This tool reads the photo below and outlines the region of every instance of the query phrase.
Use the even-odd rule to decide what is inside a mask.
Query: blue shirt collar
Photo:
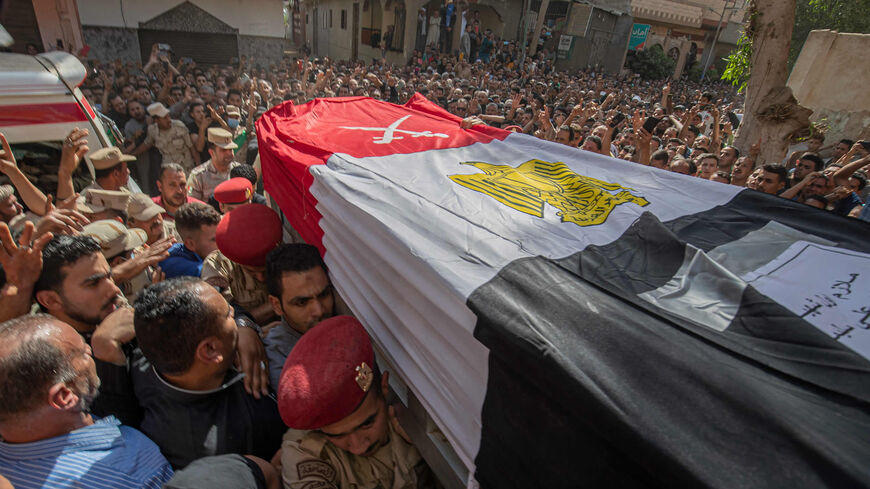
[[[68,453],[86,451],[103,451],[115,448],[125,444],[119,428],[121,423],[114,415],[99,419],[96,419],[93,425],[86,426],[59,436],[33,442],[11,444],[0,441],[0,458],[11,460],[23,460],[43,458],[55,458]]]

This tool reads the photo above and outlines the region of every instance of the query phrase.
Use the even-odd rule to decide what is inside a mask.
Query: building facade
[[[125,0],[89,0],[77,2],[84,42],[90,47],[89,57],[105,60],[121,59],[122,61],[147,62],[153,43],[169,44],[175,58],[190,57],[204,64],[226,64],[238,60],[240,56],[253,57],[260,63],[266,64],[280,61],[287,46],[284,9],[286,5],[280,0],[199,0],[189,1],[167,0],[151,0],[144,2]]]
[[[746,15],[746,2],[742,0],[632,0],[632,13],[635,24],[649,25],[649,34],[644,45],[647,49],[655,45],[661,46],[664,51],[676,61],[675,77],[679,76],[696,64],[714,66],[733,49],[742,30],[743,22]]]
[[[419,46],[418,41],[419,30],[424,26],[429,30],[432,16],[444,5],[444,0],[303,0],[299,7],[301,28],[295,30],[304,32],[304,39],[315,56],[328,56],[334,59],[358,59],[369,61],[385,56],[389,63],[405,64]],[[496,36],[507,39],[517,39],[522,9],[522,0],[481,0],[476,2],[456,1],[456,28],[451,31],[453,50],[458,50],[464,13],[469,20],[476,10],[482,29],[491,29]],[[389,45],[383,46],[383,41],[388,41]]]

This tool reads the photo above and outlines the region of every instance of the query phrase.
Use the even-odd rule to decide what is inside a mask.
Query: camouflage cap
[[[113,167],[124,161],[133,161],[137,159],[134,156],[126,155],[117,147],[111,146],[94,151],[88,155],[95,169],[100,170],[108,169]]]
[[[77,208],[88,213],[95,213],[110,209],[122,212],[126,212],[127,204],[131,194],[127,191],[116,191],[97,189],[88,189],[81,195],[77,201]]]
[[[131,194],[126,211],[129,217],[139,221],[147,221],[151,219],[155,216],[167,212],[164,208],[154,202],[147,194],[141,193]]]
[[[207,138],[209,142],[224,149],[235,149],[239,147],[233,141],[232,133],[222,128],[209,128],[207,132]]]
[[[125,226],[116,220],[109,219],[107,220],[102,220],[89,224],[83,228],[82,234],[93,237],[101,246],[103,255],[106,259],[110,259],[126,251],[132,250],[146,243],[147,239],[147,235],[145,231],[137,228],[129,229]]]

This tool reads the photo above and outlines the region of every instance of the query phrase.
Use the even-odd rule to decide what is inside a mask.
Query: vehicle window
[[[57,173],[62,149],[62,141],[47,141],[10,144],[11,148],[19,167],[31,182],[45,194],[56,195],[58,179]],[[90,184],[92,180],[89,172],[84,165],[80,165],[73,176],[74,188],[78,191]],[[0,174],[0,184],[10,183],[5,175]]]

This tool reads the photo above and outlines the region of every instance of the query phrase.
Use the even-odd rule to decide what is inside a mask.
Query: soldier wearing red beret
[[[253,187],[250,181],[246,178],[240,177],[236,177],[221,183],[215,188],[214,193],[215,200],[219,203],[221,214],[226,214],[236,208],[252,202],[253,194]]]
[[[246,310],[256,322],[262,325],[274,317],[274,313],[268,301],[268,290],[265,284],[265,263],[267,253],[281,243],[283,234],[280,218],[277,213],[270,208],[260,204],[244,204],[223,216],[216,230],[216,242],[218,249],[207,256],[203,262],[201,278],[210,284],[219,288],[227,301],[236,304]]]
[[[434,476],[399,424],[393,407],[387,404],[389,372],[379,373],[370,340],[363,326],[351,316],[338,316],[323,321],[304,334],[289,354],[282,373],[278,391],[278,401],[281,417],[291,429],[285,434],[281,453],[282,477],[285,488],[300,489],[304,487],[335,488],[354,487],[360,489],[436,487]]]

